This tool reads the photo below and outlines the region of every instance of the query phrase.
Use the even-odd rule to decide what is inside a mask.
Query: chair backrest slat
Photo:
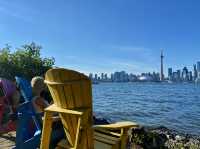
[[[88,146],[93,146],[93,142],[92,140],[93,136],[92,123],[92,96],[91,83],[90,79],[86,76],[78,72],[70,70],[59,68],[55,68],[57,69],[51,69],[47,72],[45,77],[45,81],[47,84],[51,94],[54,102],[58,107],[67,109],[88,108],[89,108],[89,113],[88,111],[86,116],[85,114],[85,119],[86,121],[82,127],[87,127],[90,129],[86,129],[82,131],[81,142],[77,143],[80,145],[84,145],[80,148],[86,147],[84,148],[91,148]],[[60,114],[62,122],[63,123],[66,134],[69,140],[71,140],[71,144],[74,144],[77,131],[78,120],[77,116],[68,115],[64,114]],[[83,125],[83,122],[80,124]]]

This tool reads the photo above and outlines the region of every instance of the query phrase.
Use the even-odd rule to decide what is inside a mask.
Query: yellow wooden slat
[[[82,101],[83,99],[83,106],[86,107],[91,107],[86,116],[87,118],[84,119],[86,124],[87,124],[88,129],[86,130],[87,142],[88,148],[94,148],[93,133],[92,127],[93,123],[92,108],[92,93],[91,82],[89,79],[86,83],[86,81],[84,82],[80,82],[81,86],[81,95],[83,96]],[[85,77],[81,75],[79,75],[82,77]]]
[[[59,107],[54,104],[53,104],[51,105],[45,109],[45,111],[49,111],[63,113],[69,114],[76,115],[80,116],[83,115],[83,112],[88,109],[80,109],[72,110],[64,109]]]
[[[69,143],[73,148],[74,144],[74,143],[71,137],[70,131],[71,132],[69,129],[72,127],[68,127],[68,123],[67,123],[66,119],[68,119],[68,115],[64,114],[58,114],[60,115],[63,126],[66,136],[67,139]]]
[[[121,131],[117,132],[119,131],[115,132],[117,131],[114,132],[110,130],[99,128],[101,129],[95,128],[94,131],[94,133],[97,132],[106,134],[110,136],[120,137],[121,135]]]
[[[76,138],[74,146],[74,148],[77,148],[78,146],[79,141],[80,137],[79,139],[81,129],[80,128],[81,122],[81,118],[79,116],[78,121],[76,133]]]
[[[62,93],[63,95],[64,93],[65,99],[63,102],[63,104],[66,104],[66,107],[63,108],[67,108],[70,109],[76,107],[76,105],[75,105],[72,97],[71,94],[72,91],[71,90],[70,84],[65,84],[67,85],[61,86],[63,88]],[[68,125],[72,126],[71,127],[70,131],[72,140],[74,145],[75,145],[76,132],[77,124],[78,120],[76,116],[70,115],[69,116],[69,117],[67,121],[68,121]],[[70,74],[67,72],[63,70],[59,72],[60,76],[60,80],[63,82],[65,82],[65,80],[67,77],[68,79],[69,77],[71,81],[73,79],[71,78],[70,77]]]
[[[100,125],[94,125],[93,128],[104,128],[107,129],[105,128],[110,129],[114,129],[119,130],[117,129],[125,128],[138,127],[139,125],[137,123],[126,121],[122,122],[117,122],[112,124]]]
[[[120,137],[110,135],[101,133],[99,132],[94,132],[94,138],[98,140],[99,139],[105,140],[105,142],[109,143],[110,141],[110,144],[114,144],[115,142],[120,140]]]
[[[91,149],[88,147],[87,136],[86,129],[82,129],[81,132],[80,144],[79,144],[77,149],[81,149],[79,148],[86,149]]]
[[[49,90],[51,94],[52,98],[55,99],[57,97],[56,93],[58,93],[53,90],[57,88],[55,86],[53,87],[48,85]],[[45,76],[45,79],[49,80],[53,80],[53,75],[54,74],[50,73],[49,74]],[[54,100],[52,101],[57,105],[59,104]]]
[[[42,132],[43,131],[41,139],[41,144],[40,149],[48,149],[49,147],[51,133],[52,127],[52,112],[45,112],[44,115],[43,128]]]

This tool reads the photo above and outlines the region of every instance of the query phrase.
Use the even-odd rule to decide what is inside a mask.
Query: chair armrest
[[[90,109],[88,108],[83,108],[71,110],[62,108],[59,107],[54,104],[52,105],[51,105],[45,109],[45,111],[52,112],[64,113],[74,115],[81,116]]]
[[[93,128],[96,129],[106,129],[119,130],[123,128],[125,128],[138,127],[139,125],[137,123],[126,121],[122,122],[117,122],[112,124],[100,125],[94,125]]]

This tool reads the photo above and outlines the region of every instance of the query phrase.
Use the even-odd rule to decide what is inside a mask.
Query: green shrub
[[[55,60],[52,56],[52,58],[42,58],[40,52],[40,51],[42,48],[43,47],[36,45],[33,41],[32,43],[21,46],[21,48],[18,48],[13,52],[12,53],[10,49],[11,47],[7,45],[7,46],[1,49],[0,50],[0,77],[1,77],[13,80],[16,75],[25,77],[26,78],[30,80],[33,76],[42,75],[55,64]]]

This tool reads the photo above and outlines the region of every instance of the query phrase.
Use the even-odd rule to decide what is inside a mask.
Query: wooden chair
[[[131,122],[120,122],[113,124],[103,125],[99,125],[93,126],[92,115],[92,95],[91,82],[88,77],[76,71],[59,68],[51,69],[46,73],[45,80],[47,84],[51,94],[53,98],[54,104],[45,109],[44,122],[41,142],[40,149],[48,149],[50,140],[52,121],[52,113],[58,112],[62,122],[65,132],[66,136],[66,140],[59,142],[57,148],[80,149],[125,149],[126,147],[128,137],[127,132],[129,128],[139,126],[135,123]]]
[[[17,123],[16,138],[16,146],[12,149],[35,149],[40,145],[41,131],[41,126],[40,122],[38,118],[42,116],[36,113],[32,104],[32,90],[31,85],[29,81],[23,78],[19,77],[16,76],[15,79],[16,79],[16,83],[20,90],[20,92],[23,98],[21,101],[25,101],[17,108],[18,115],[17,119],[18,119]],[[30,124],[33,124],[32,129],[30,129]]]

